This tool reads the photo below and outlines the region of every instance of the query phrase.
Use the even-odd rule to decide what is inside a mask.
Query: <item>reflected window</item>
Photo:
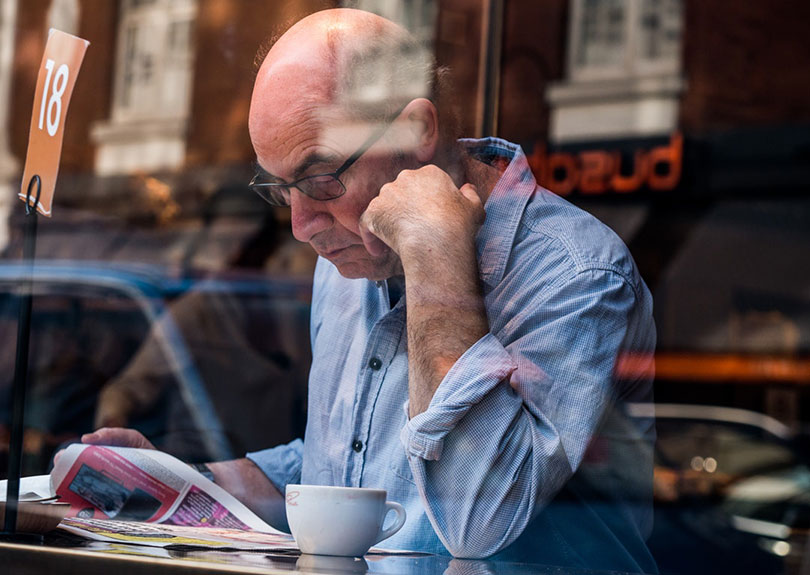
[[[53,28],[75,35],[79,35],[79,25],[81,12],[81,8],[78,0],[52,0],[49,7],[47,17],[47,29]]]
[[[128,0],[123,3],[124,10],[121,21],[114,116],[119,117],[145,117],[187,115],[192,71],[191,30],[196,4],[191,0]]]
[[[683,13],[682,0],[576,0],[573,4],[573,18],[569,49],[571,53],[570,70],[572,78],[632,76],[652,72],[677,71],[679,64]]]
[[[550,140],[560,143],[670,134],[677,127],[679,98],[684,86],[680,76],[683,17],[683,0],[572,0],[568,44],[568,79],[551,86],[546,94],[552,109]]]
[[[576,64],[578,68],[601,66],[621,67],[623,62],[623,53],[627,38],[625,22],[627,8],[625,0],[586,0],[580,12],[580,27],[579,36],[576,40],[577,51],[576,56]]]
[[[434,41],[437,6],[436,0],[355,0],[343,2],[345,6],[372,12],[397,22],[407,29],[422,42],[426,49],[432,49]]]
[[[156,170],[181,167],[185,154],[185,130],[189,109],[193,67],[192,31],[197,9],[197,0],[122,0],[120,14],[112,115],[111,122],[95,127],[94,136],[99,145],[96,166],[97,172],[104,174],[129,173],[140,170]]]
[[[427,64],[432,57],[434,49],[437,6],[436,0],[349,0],[342,3],[346,7],[359,9],[375,13],[398,23],[411,32],[417,41],[415,45],[402,45],[404,52],[396,53],[392,52],[383,56],[375,54],[363,70],[363,76],[348,83],[351,87],[349,95],[354,101],[356,106],[365,107],[390,100],[395,95],[395,99],[409,99],[427,96],[430,91],[430,79],[425,73]],[[421,64],[403,66],[404,62]]]

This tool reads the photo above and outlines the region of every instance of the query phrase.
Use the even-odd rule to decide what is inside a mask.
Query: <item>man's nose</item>
[[[313,236],[330,228],[334,224],[334,219],[328,210],[328,202],[323,202],[312,199],[293,187],[290,194],[291,222],[294,237],[301,242],[310,242]]]

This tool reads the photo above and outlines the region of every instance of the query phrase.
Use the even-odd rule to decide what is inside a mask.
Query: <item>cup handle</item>
[[[397,517],[393,524],[388,528],[381,531],[374,543],[374,545],[393,535],[401,529],[406,520],[406,512],[403,506],[397,502],[385,501],[386,513],[383,519],[383,525],[389,513],[392,510],[396,512]]]

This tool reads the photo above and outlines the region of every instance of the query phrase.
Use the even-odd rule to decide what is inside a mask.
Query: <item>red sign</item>
[[[546,153],[545,145],[538,145],[528,161],[540,185],[564,197],[576,190],[583,194],[601,194],[609,192],[625,193],[639,190],[645,187],[652,190],[673,190],[681,179],[683,148],[683,139],[680,133],[671,135],[670,144],[649,149],[638,149],[633,152],[632,170],[622,164],[622,154],[617,150],[594,149],[576,152],[560,152]]]

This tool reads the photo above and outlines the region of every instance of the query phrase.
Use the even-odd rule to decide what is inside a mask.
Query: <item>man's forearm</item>
[[[457,247],[451,257],[443,257],[435,263],[423,256],[403,259],[406,280],[407,324],[409,359],[409,416],[413,417],[426,410],[438,386],[450,369],[466,350],[487,333],[489,329],[481,291],[474,244]]]
[[[215,483],[227,491],[265,521],[274,527],[285,531],[289,531],[287,523],[284,499],[281,494],[263,472],[250,460],[244,458],[235,460],[207,463],[213,474]]]

